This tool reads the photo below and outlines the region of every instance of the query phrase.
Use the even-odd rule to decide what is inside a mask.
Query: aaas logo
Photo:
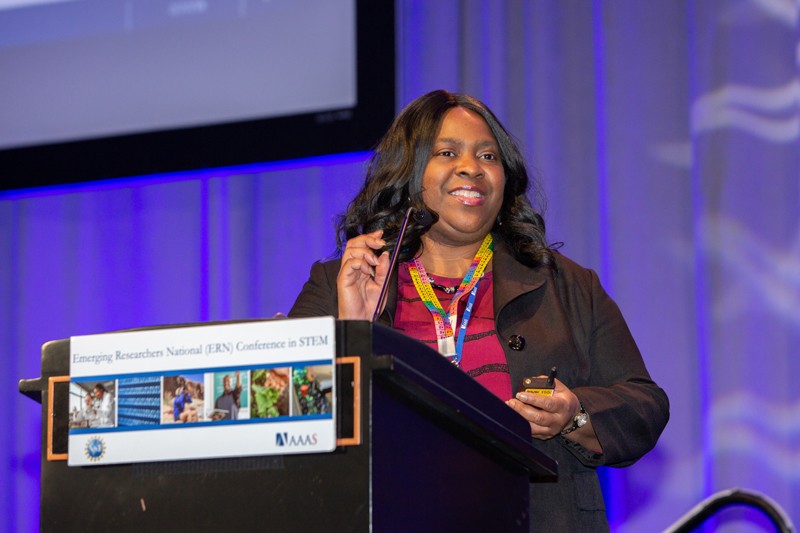
[[[106,446],[102,438],[98,437],[92,437],[87,442],[85,446],[85,452],[87,459],[93,462],[99,462],[103,457],[106,450]]]
[[[312,446],[317,444],[318,440],[316,433],[301,435],[290,435],[288,432],[276,433],[276,444],[278,447],[289,446]]]

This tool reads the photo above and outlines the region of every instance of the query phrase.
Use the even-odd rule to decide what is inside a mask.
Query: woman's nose
[[[456,172],[460,175],[467,177],[474,178],[481,177],[483,174],[482,168],[478,159],[475,155],[469,154],[462,154],[458,159]]]

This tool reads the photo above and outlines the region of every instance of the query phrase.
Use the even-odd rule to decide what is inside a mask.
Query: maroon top
[[[478,290],[464,341],[461,363],[461,369],[497,396],[504,401],[512,397],[511,380],[505,354],[496,334],[494,317],[492,272],[486,272],[478,285]],[[400,266],[398,276],[398,299],[393,327],[398,330],[429,345],[436,351],[437,345],[436,330],[432,316],[420,297],[413,283],[406,263]],[[433,283],[448,287],[458,287],[462,280],[427,274]],[[448,311],[453,294],[448,294],[434,285],[434,292],[445,310]],[[459,300],[458,323],[453,325],[457,339],[460,322],[470,294],[466,294]]]

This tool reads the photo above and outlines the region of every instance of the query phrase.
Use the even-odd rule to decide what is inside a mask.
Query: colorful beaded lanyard
[[[438,351],[452,362],[456,366],[460,365],[467,325],[470,319],[473,306],[477,292],[479,282],[493,254],[493,240],[491,234],[487,234],[450,304],[448,313],[444,309],[434,292],[429,278],[419,258],[415,258],[408,266],[409,272],[415,287],[422,301],[431,314],[436,328]],[[460,325],[457,343],[455,337],[453,326],[457,321],[458,305],[460,298],[469,292],[469,299]]]

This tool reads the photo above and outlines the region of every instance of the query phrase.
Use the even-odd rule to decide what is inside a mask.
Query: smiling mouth
[[[451,196],[455,196],[469,198],[482,198],[483,194],[478,191],[474,190],[468,190],[460,189],[449,193]]]

